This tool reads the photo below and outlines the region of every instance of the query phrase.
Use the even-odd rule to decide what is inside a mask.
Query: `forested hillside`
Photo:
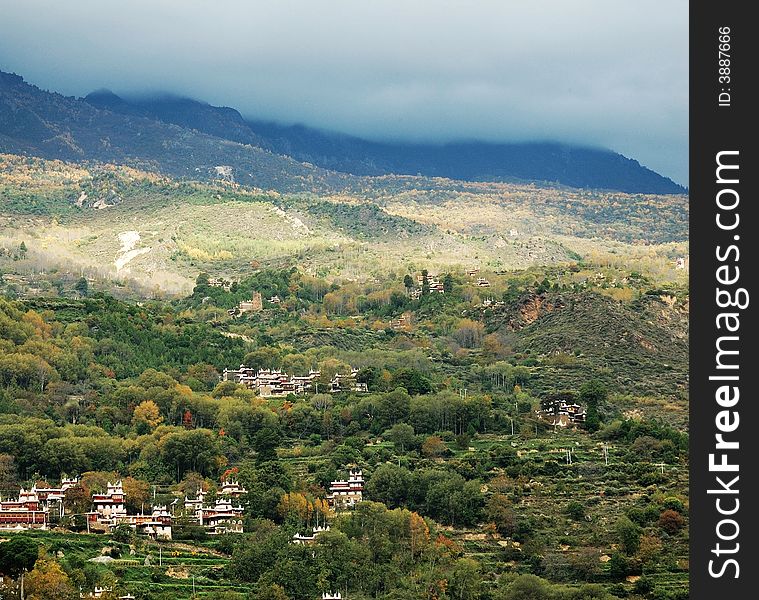
[[[311,598],[329,588],[356,598],[590,598],[639,597],[678,598],[687,597],[687,396],[685,326],[688,292],[681,288],[656,289],[645,278],[629,274],[612,285],[614,269],[579,263],[566,268],[505,274],[439,273],[442,292],[416,290],[417,274],[365,284],[331,282],[291,269],[261,270],[244,279],[223,282],[203,273],[187,298],[126,304],[79,282],[55,284],[56,296],[0,302],[0,457],[3,498],[23,486],[78,474],[80,482],[65,494],[66,516],[54,518],[55,530],[13,539],[47,549],[28,574],[32,584],[56,567],[61,587],[107,585],[148,598],[191,597],[190,577],[204,598]],[[167,505],[200,489],[215,495],[230,474],[244,486],[244,532],[213,536],[175,516],[172,542],[164,542],[162,563],[156,563],[157,543],[124,529],[97,543],[103,533],[62,533],[86,529],[77,514],[89,510],[89,496],[121,477],[131,511],[147,503]],[[302,376],[318,369],[317,390],[329,390],[332,375],[355,368],[367,392],[344,389],[269,397],[234,381],[219,381],[224,370],[244,365]],[[366,479],[364,500],[352,510],[335,510],[325,502],[331,483],[359,467]],[[586,422],[557,428],[540,410],[554,399],[579,403],[588,414]],[[233,317],[226,312],[257,292],[264,298],[262,310]],[[312,531],[318,522],[331,525],[311,547],[291,543],[294,534]],[[87,563],[106,544],[116,562]],[[665,364],[654,379],[648,373],[654,363]],[[606,328],[611,317],[619,328]]]

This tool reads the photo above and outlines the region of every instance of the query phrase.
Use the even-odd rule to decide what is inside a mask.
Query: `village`
[[[300,376],[292,376],[280,370],[274,369],[254,369],[241,364],[238,369],[224,369],[221,377],[223,381],[229,381],[244,385],[248,388],[257,392],[262,397],[285,397],[290,394],[300,395],[312,392],[335,393],[349,391],[347,392],[364,393],[368,392],[367,384],[356,380],[360,369],[351,368],[350,372],[345,374],[337,373],[319,390],[321,371],[311,370],[308,375]]]
[[[159,540],[172,540],[172,524],[179,517],[205,529],[206,534],[214,536],[230,533],[243,533],[244,496],[249,492],[236,479],[224,479],[213,502],[207,502],[208,492],[201,488],[191,497],[177,498],[168,505],[154,504],[147,513],[143,510],[136,514],[129,514],[126,505],[126,494],[121,480],[107,483],[105,492],[91,494],[92,508],[89,512],[69,516],[79,516],[85,519],[87,533],[111,533],[122,525],[131,528],[136,534]],[[7,500],[0,499],[0,531],[24,531],[30,529],[49,529],[55,521],[67,515],[65,508],[66,493],[79,485],[79,478],[63,478],[58,486],[54,487],[34,485],[28,490],[21,488],[16,498]],[[364,480],[361,469],[351,469],[347,479],[331,481],[326,499],[331,510],[349,510],[363,500]],[[326,523],[320,529],[318,524],[310,536],[294,535],[294,543],[312,543],[319,532],[330,529]]]

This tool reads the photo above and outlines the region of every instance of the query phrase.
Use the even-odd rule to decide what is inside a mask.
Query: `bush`
[[[582,521],[585,517],[585,508],[583,504],[578,501],[571,501],[565,509],[565,514],[570,518],[576,521]]]
[[[661,513],[657,524],[662,530],[671,535],[675,535],[684,527],[685,523],[684,517],[674,510],[668,509]]]

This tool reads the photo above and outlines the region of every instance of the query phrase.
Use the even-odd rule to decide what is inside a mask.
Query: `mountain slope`
[[[24,82],[21,77],[0,72],[0,152],[33,154],[44,158],[79,161],[88,160],[126,164],[179,177],[195,179],[233,178],[236,182],[256,187],[283,191],[330,190],[343,184],[347,176],[329,172],[268,151],[258,147],[222,138],[136,114],[124,114],[96,108],[82,100],[43,91]],[[232,169],[216,169],[227,166]]]
[[[145,116],[242,143],[251,144],[324,168],[356,175],[371,176],[390,174],[420,175],[471,181],[525,180],[554,182],[570,186],[644,193],[677,194],[685,191],[681,186],[642,166],[636,161],[607,150],[548,143],[499,144],[473,141],[443,144],[382,143],[297,125],[289,126],[258,120],[245,120],[238,111],[225,107],[215,107],[199,101],[167,95],[156,97],[126,100],[104,89],[90,94],[84,100],[92,105],[124,114]]]

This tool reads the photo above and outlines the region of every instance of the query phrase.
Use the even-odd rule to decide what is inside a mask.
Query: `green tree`
[[[396,423],[391,429],[386,432],[385,437],[395,444],[396,451],[403,452],[412,447],[416,442],[416,438],[414,429],[412,426],[405,423]]]
[[[422,278],[421,291],[423,296],[429,295],[430,291],[430,285],[429,281],[428,270],[425,269],[421,271]]]
[[[77,281],[74,286],[74,290],[82,297],[87,297],[89,288],[87,279],[81,276]]]
[[[617,522],[615,529],[622,548],[625,553],[632,556],[638,549],[640,545],[640,538],[642,531],[640,527],[624,515]]]
[[[406,502],[408,495],[408,490],[411,478],[408,470],[402,467],[389,463],[379,465],[367,482],[366,487],[368,496],[374,501],[381,502],[392,508],[403,506]]]
[[[553,600],[554,595],[551,584],[547,581],[534,575],[528,574],[519,576],[510,583],[505,586],[496,596],[497,600]]]
[[[14,578],[18,578],[23,572],[29,571],[34,567],[39,555],[40,546],[37,541],[21,535],[13,536],[8,541],[0,543],[0,572],[6,573]]]
[[[580,389],[580,401],[587,406],[587,411],[585,424],[588,431],[597,431],[601,423],[600,412],[604,407],[608,394],[606,387],[598,380],[594,379],[584,383]]]

